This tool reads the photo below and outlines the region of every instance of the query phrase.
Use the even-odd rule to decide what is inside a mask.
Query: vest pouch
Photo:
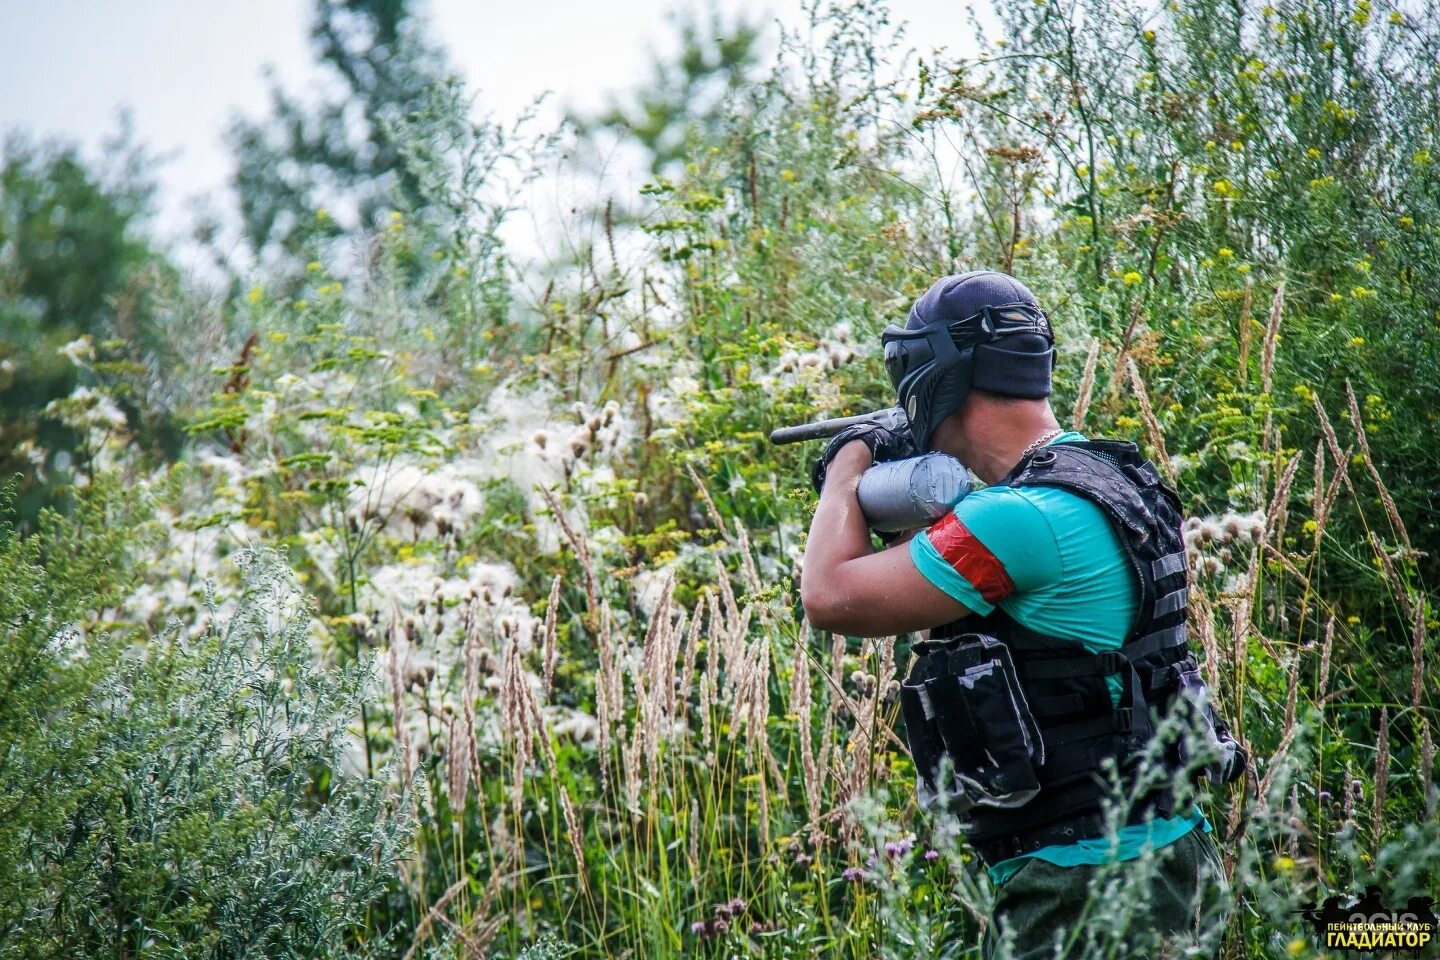
[[[1044,764],[1044,743],[1021,688],[1008,647],[994,638],[971,634],[972,639],[930,653],[902,687],[902,702],[907,688],[925,721],[920,730],[937,733],[944,752],[937,764],[924,766],[917,760],[923,802],[946,801],[954,812],[962,814],[974,806],[1012,809],[1024,805],[1040,791],[1036,768]],[[933,756],[933,742],[923,735],[911,740],[912,756],[917,747]]]
[[[905,734],[917,778],[917,800],[922,808],[930,808],[941,801],[946,776],[942,767],[947,766],[945,747],[933,714],[933,708],[924,689],[923,683],[912,683],[913,676],[901,684],[900,697],[901,709],[905,724]]]
[[[1246,770],[1248,759],[1246,752],[1230,733],[1228,727],[1213,709],[1209,690],[1194,659],[1189,657],[1175,666],[1178,683],[1172,709],[1195,719],[1191,730],[1183,732],[1175,747],[1178,760],[1187,767],[1193,767],[1198,781],[1214,785],[1229,783],[1239,779]]]

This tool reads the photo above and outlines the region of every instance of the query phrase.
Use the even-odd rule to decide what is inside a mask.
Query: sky
[[[235,113],[262,116],[268,103],[267,69],[290,91],[318,80],[307,38],[309,0],[0,0],[0,136],[19,129],[33,138],[61,137],[93,150],[117,129],[120,110],[128,109],[138,140],[164,161],[154,171],[162,189],[157,231],[171,239],[184,233],[192,198],[222,197],[231,168],[222,133]],[[549,0],[498,3],[491,0],[421,0],[417,7],[429,20],[431,36],[446,47],[453,63],[499,120],[515,116],[544,91],[550,94],[545,120],[555,122],[565,108],[599,108],[609,95],[633,88],[648,76],[648,49],[664,49],[669,33],[665,15],[677,5],[673,0]],[[891,0],[892,20],[908,22],[907,41],[922,52],[938,46],[969,52],[975,45],[964,4],[934,0]],[[793,25],[800,22],[800,0],[716,0],[723,15],[743,14]]]

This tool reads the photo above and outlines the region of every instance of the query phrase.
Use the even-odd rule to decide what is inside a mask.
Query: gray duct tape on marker
[[[960,500],[970,492],[973,486],[969,472],[959,460],[947,454],[931,453],[922,456],[876,464],[862,474],[857,491],[858,502],[871,529],[886,533],[902,532],[922,528],[940,519]]]

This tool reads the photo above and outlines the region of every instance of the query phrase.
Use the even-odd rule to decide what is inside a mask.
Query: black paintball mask
[[[928,452],[934,428],[963,405],[973,387],[1005,396],[1040,398],[1049,395],[1054,336],[1048,318],[1028,289],[1009,276],[988,270],[942,278],[915,303],[905,327],[889,326],[882,335],[886,366],[900,406],[906,413],[917,448]]]

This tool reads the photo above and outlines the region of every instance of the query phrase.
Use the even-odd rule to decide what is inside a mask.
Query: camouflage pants
[[[986,960],[1059,960],[1063,958],[1156,958],[1215,956],[1229,911],[1228,890],[1219,853],[1210,835],[1198,828],[1147,857],[1112,865],[1061,867],[1033,858],[998,889],[982,952]]]

